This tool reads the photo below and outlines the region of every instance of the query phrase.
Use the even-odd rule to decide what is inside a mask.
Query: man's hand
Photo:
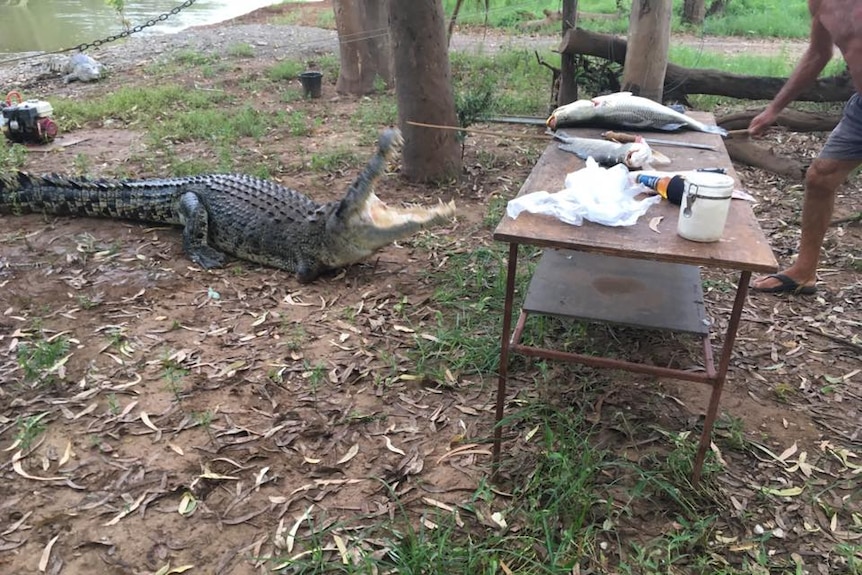
[[[748,129],[749,136],[758,136],[765,132],[768,127],[775,123],[778,114],[769,107],[767,107],[764,111],[751,120]]]

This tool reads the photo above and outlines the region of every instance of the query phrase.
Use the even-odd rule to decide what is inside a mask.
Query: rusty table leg
[[[724,341],[717,371],[715,378],[712,382],[712,390],[703,430],[694,464],[692,482],[696,486],[701,477],[705,457],[711,441],[712,431],[716,419],[721,396],[732,353],[732,351],[746,298],[751,275],[751,271],[743,271],[740,276],[735,299]]]
[[[501,422],[503,418],[508,370],[510,341],[515,282],[517,272],[518,244],[511,243],[508,258],[506,289],[504,305],[500,360],[498,369],[499,373],[496,403],[494,432],[493,437],[492,462],[493,467],[492,480],[496,473],[500,464],[502,433]]]

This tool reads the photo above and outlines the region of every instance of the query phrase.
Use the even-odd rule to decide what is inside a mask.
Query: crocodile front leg
[[[184,226],[183,233],[183,248],[190,259],[205,269],[217,268],[223,265],[226,258],[225,254],[208,245],[209,214],[197,195],[193,192],[185,192],[180,199],[178,209]]]

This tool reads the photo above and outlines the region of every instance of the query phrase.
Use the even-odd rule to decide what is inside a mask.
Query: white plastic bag
[[[620,163],[609,169],[599,166],[591,157],[586,160],[586,167],[571,173],[566,176],[563,190],[552,194],[545,191],[536,192],[518,197],[508,202],[507,213],[513,219],[525,211],[531,213],[549,215],[571,225],[581,225],[584,219],[596,223],[608,226],[630,226],[653,205],[661,201],[661,197],[656,195],[640,200],[633,199],[644,190],[641,186],[632,182],[627,168]]]

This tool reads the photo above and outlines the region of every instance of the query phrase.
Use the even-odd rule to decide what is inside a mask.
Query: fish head
[[[670,163],[671,161],[667,156],[659,152],[652,150],[642,137],[638,136],[635,142],[628,145],[624,162],[626,166],[632,169],[650,169],[653,164],[660,165],[665,165]]]
[[[546,123],[550,129],[556,129],[556,125],[563,125],[567,123],[576,123],[588,121],[594,117],[596,104],[589,100],[579,100],[557,108],[552,112]]]
[[[637,169],[649,166],[653,158],[653,153],[649,145],[639,135],[635,142],[630,144],[626,154],[624,164],[630,168]]]

